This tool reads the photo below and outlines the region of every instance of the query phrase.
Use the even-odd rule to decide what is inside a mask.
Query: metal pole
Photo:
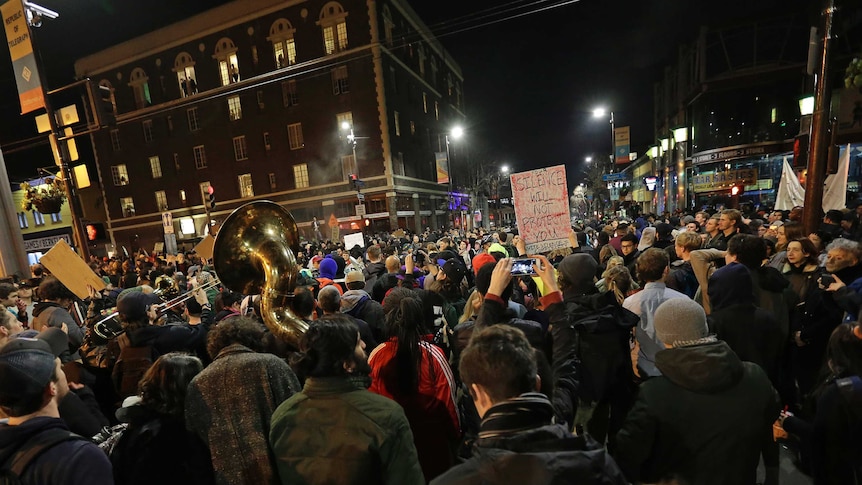
[[[445,135],[447,159],[448,183],[447,212],[451,213],[451,220],[452,228],[454,228],[454,213],[451,206],[454,199],[453,192],[453,175],[451,157],[450,151],[448,134]]]
[[[611,151],[610,162],[609,173],[613,172],[615,165],[615,127],[614,112],[610,111],[611,138]]]
[[[806,233],[814,232],[819,228],[821,220],[823,187],[826,175],[828,144],[827,128],[829,124],[829,110],[831,102],[831,93],[829,65],[830,50],[832,39],[832,28],[834,12],[836,11],[834,0],[824,0],[824,9],[822,13],[822,29],[823,35],[821,47],[821,56],[819,69],[815,79],[815,105],[810,133],[809,153],[804,204],[803,221]]]

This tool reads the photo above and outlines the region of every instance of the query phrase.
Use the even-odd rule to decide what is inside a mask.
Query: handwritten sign
[[[559,165],[510,175],[516,217],[521,238],[526,242],[526,248],[529,254],[536,254],[569,247],[568,236],[571,230],[565,166]]]
[[[56,243],[54,247],[42,256],[40,263],[46,268],[64,285],[79,298],[84,299],[89,296],[87,285],[91,286],[98,290],[105,288],[106,284],[71,248],[62,238]]]
[[[352,234],[346,235],[343,237],[344,241],[344,248],[348,250],[352,249],[356,245],[360,246],[361,248],[365,248],[365,242],[364,238],[363,233],[360,232]]]

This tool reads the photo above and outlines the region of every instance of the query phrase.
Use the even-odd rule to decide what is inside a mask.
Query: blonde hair
[[[459,318],[459,324],[469,320],[473,318],[474,314],[473,304],[477,299],[481,299],[482,295],[476,290],[473,290],[467,299],[465,304],[463,313]]]
[[[690,252],[701,248],[702,244],[702,239],[698,233],[690,232],[682,232],[676,237],[675,244],[677,246],[679,246]]]
[[[631,275],[628,269],[623,265],[610,267],[603,275],[605,279],[607,290],[613,293],[618,303],[621,304],[625,301],[626,296],[632,289],[634,283]]]

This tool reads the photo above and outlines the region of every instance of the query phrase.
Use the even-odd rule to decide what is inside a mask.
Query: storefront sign
[[[717,191],[727,189],[736,185],[750,185],[757,184],[757,169],[739,169],[706,174],[694,175],[692,178],[692,185],[694,193]]]
[[[725,161],[741,158],[764,155],[774,153],[778,153],[792,150],[792,147],[784,142],[769,142],[753,145],[742,145],[697,153],[692,155],[691,160],[693,165]]]
[[[630,153],[630,127],[625,126],[614,129],[614,155],[616,164],[625,164],[631,162]]]
[[[565,169],[564,165],[555,166],[511,175],[511,183],[515,212],[519,227],[519,233],[526,243],[527,253],[534,254],[569,247],[568,236],[571,230],[569,218],[569,204]]]
[[[72,243],[70,236],[64,233],[63,235],[51,236],[26,240],[24,242],[24,247],[27,252],[43,251],[48,250],[55,246],[55,244],[61,240],[65,241],[67,244],[71,245]]]

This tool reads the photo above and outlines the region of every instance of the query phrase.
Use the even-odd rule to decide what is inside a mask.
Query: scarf
[[[554,419],[554,409],[547,397],[543,394],[533,392],[521,394],[517,397],[496,404],[488,410],[482,421],[478,439],[493,439],[512,435],[522,431],[552,424]]]

